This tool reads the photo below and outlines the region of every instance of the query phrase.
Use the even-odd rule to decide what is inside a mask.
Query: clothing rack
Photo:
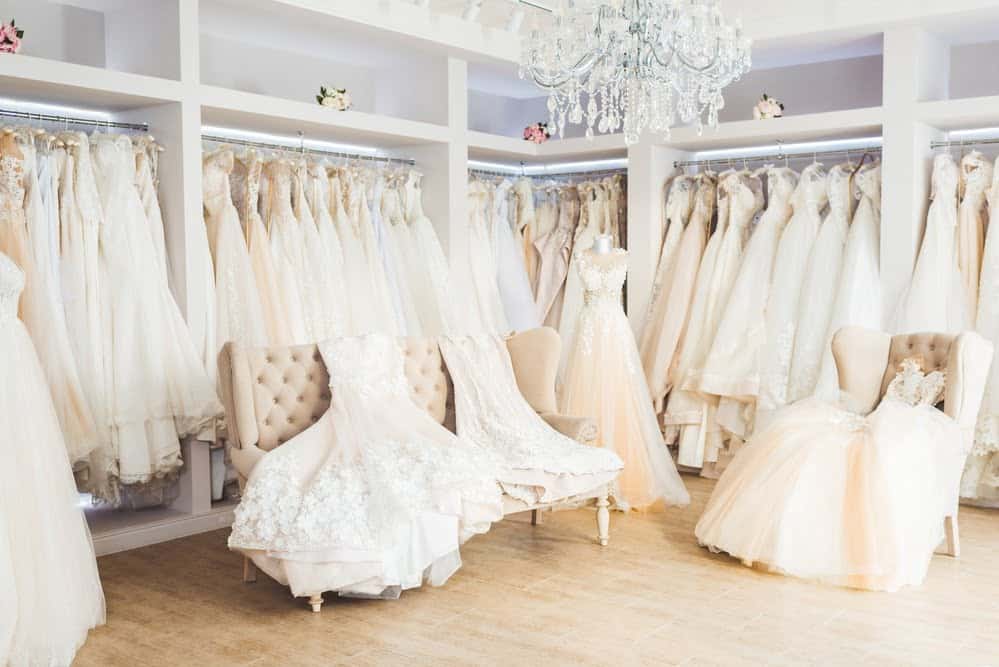
[[[849,157],[875,153],[879,154],[883,151],[881,146],[871,146],[857,148],[795,153],[786,153],[782,152],[774,154],[753,156],[724,158],[716,158],[700,160],[674,161],[674,168],[693,167],[732,166],[740,164],[747,164],[751,162],[765,162],[786,161],[794,159],[812,158],[816,160],[820,157],[844,156]]]
[[[47,122],[62,123],[76,125],[85,125],[89,126],[131,130],[144,132],[148,132],[148,123],[132,123],[107,120],[82,118],[42,113],[38,113],[8,109],[0,109],[0,116]]]
[[[406,164],[412,166],[416,165],[416,161],[411,158],[400,158],[385,156],[367,155],[310,148],[301,145],[297,147],[284,144],[279,144],[237,139],[214,135],[202,134],[202,140],[214,143],[228,144],[279,151],[296,151],[304,155],[319,155],[377,162]]]
[[[507,171],[497,171],[475,168],[469,168],[468,172],[470,176],[495,176],[507,178],[525,178],[539,180],[559,180],[561,179],[569,181],[574,179],[589,180],[587,179],[616,175],[627,175],[628,171],[627,168],[621,168],[602,170],[573,172],[532,174],[514,173]]]
[[[999,138],[985,138],[987,139],[954,140],[931,141],[930,145],[931,149],[944,148],[948,148],[957,146],[962,147],[966,146],[989,145],[999,144]]]

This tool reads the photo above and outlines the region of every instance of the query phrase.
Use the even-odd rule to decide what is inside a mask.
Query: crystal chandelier
[[[751,69],[751,40],[743,35],[740,23],[726,23],[715,0],[559,0],[551,30],[535,30],[525,42],[520,71],[521,78],[529,76],[549,93],[550,128],[563,137],[567,123],[586,124],[586,137],[593,137],[594,126],[600,133],[623,131],[627,145],[635,144],[645,129],[667,135],[678,119],[685,125],[695,121],[700,133],[706,116],[707,125],[717,127],[719,110],[724,106],[722,89]]]

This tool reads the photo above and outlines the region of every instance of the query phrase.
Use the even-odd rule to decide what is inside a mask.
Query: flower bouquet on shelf
[[[317,101],[321,106],[333,108],[340,111],[344,111],[349,110],[352,106],[352,100],[346,88],[328,88],[321,85],[319,94],[316,97]]]
[[[545,143],[550,138],[551,134],[547,123],[539,122],[528,126],[524,128],[523,136],[524,140],[539,144]]]
[[[759,120],[779,118],[783,116],[784,106],[780,101],[764,93],[753,109],[753,115],[754,119]]]
[[[15,20],[12,18],[9,24],[4,23],[0,23],[0,53],[18,53],[21,47],[21,40],[24,35],[24,31],[15,25]]]

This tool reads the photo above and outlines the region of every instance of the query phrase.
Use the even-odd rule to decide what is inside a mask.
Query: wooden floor
[[[744,665],[999,665],[999,511],[966,509],[962,513],[963,558],[935,557],[924,586],[894,594],[849,591],[758,572],[697,547],[691,531],[711,491],[712,482],[686,476],[694,500],[690,508],[649,515],[612,515],[611,544],[603,549],[594,543],[594,514],[590,509],[549,514],[538,528],[512,518],[462,548],[464,566],[443,588],[408,591],[397,601],[328,600],[321,614],[312,614],[284,588],[261,575],[258,584],[246,585],[240,582],[240,557],[226,549],[226,530],[102,558],[99,563],[108,603],[108,625],[93,632],[78,656],[77,665],[428,665],[479,664],[500,665]]]

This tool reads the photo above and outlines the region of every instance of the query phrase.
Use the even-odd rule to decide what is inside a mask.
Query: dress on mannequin
[[[917,359],[906,359],[876,410],[867,417],[817,399],[807,399],[782,409],[741,448],[720,479],[695,530],[699,542],[713,551],[726,552],[750,566],[758,563],[775,572],[855,588],[890,591],[923,582],[934,551],[943,537],[944,516],[949,508],[945,481],[937,478],[954,467],[955,457],[961,457],[959,425],[933,406],[944,396],[944,374],[938,371],[923,375]]]
[[[992,165],[979,151],[973,151],[963,157],[960,164],[961,174],[961,196],[958,212],[958,228],[957,232],[958,258],[962,284],[968,312],[973,320],[978,312],[978,293],[985,237],[986,209],[986,197],[992,181]]]
[[[767,169],[768,205],[751,236],[716,336],[706,359],[701,376],[701,389],[719,396],[717,420],[723,430],[743,439],[748,435],[760,382],[760,351],[766,336],[765,321],[775,257],[780,237],[792,214],[791,199],[798,182],[798,175],[787,167]]]
[[[617,248],[601,254],[599,242],[595,249],[577,250],[574,262],[584,288],[584,305],[575,317],[574,338],[567,341],[568,359],[558,407],[563,414],[588,417],[596,419],[599,445],[617,453],[626,466],[610,490],[618,509],[644,509],[663,502],[670,505],[685,505],[689,503],[689,495],[675,467],[663,440],[650,398],[633,332],[622,307],[622,289],[627,273],[627,251]],[[609,245],[611,236],[600,237]]]
[[[703,174],[694,181],[684,176],[674,180],[667,206],[667,219],[670,227],[666,235],[666,243],[676,247],[668,250],[664,248],[660,261],[660,271],[665,261],[668,266],[663,274],[656,277],[659,284],[654,290],[651,309],[647,318],[641,340],[641,354],[645,373],[656,415],[662,412],[666,395],[672,387],[672,373],[678,348],[687,324],[697,274],[707,237],[707,231],[714,213],[717,183],[713,175]],[[696,184],[696,196],[690,200],[694,205],[688,221],[683,217],[688,211],[688,194],[693,191]],[[675,244],[672,239],[677,236],[676,229],[682,229]]]
[[[775,260],[770,297],[767,308],[766,339],[761,353],[760,372],[760,387],[755,428],[763,426],[776,410],[788,403],[788,384],[797,329],[802,284],[807,271],[808,260],[821,226],[821,212],[828,200],[827,174],[820,164],[814,163],[802,170],[793,201],[794,212],[781,237]]]
[[[105,623],[104,598],[88,527],[78,504],[78,496],[67,453],[44,374],[27,331],[18,318],[18,298],[24,287],[24,273],[7,257],[0,252],[0,364],[6,375],[0,386],[0,412],[18,417],[0,421],[0,608],[0,664],[13,666],[42,665],[70,665],[91,628]]]
[[[323,342],[319,347],[331,377],[332,405],[317,423],[262,458],[250,475],[236,513],[229,546],[250,556],[259,567],[300,596],[326,591],[367,596],[398,597],[400,591],[427,583],[441,586],[460,566],[459,545],[473,535],[486,532],[502,515],[501,492],[488,455],[473,444],[455,437],[412,401],[405,377],[403,355],[395,336],[372,334]]]
[[[788,382],[788,402],[793,402],[812,395],[818,385],[819,373],[825,356],[832,362],[831,337],[828,333],[843,263],[844,250],[852,215],[853,197],[852,184],[853,164],[833,166],[829,171],[827,182],[829,210],[822,224],[811,252],[801,289],[797,327]],[[826,398],[835,400],[838,395],[838,382],[823,392]]]
[[[960,172],[952,156],[942,152],[934,158],[932,177],[932,199],[927,216],[926,227],[919,253],[909,286],[901,298],[890,330],[901,333],[928,331],[955,333],[970,329],[974,318],[967,308],[967,298],[962,283],[956,244],[958,218],[957,213],[957,201]]]

